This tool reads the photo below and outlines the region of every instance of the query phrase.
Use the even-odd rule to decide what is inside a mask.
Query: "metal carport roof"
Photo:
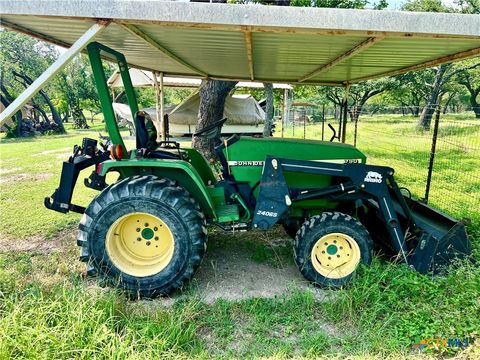
[[[110,21],[106,29],[94,39],[124,54],[130,65],[143,69],[162,72],[169,75],[196,76],[223,79],[338,85],[419,69],[480,54],[480,15],[312,8],[168,2],[163,1],[103,0],[89,1],[67,0],[0,0],[1,25],[64,46],[69,47],[99,19]]]

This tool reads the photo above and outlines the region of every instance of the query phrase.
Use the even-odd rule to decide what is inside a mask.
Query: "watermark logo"
[[[430,348],[437,348],[435,349],[444,348],[459,348],[463,349],[469,346],[469,338],[429,338],[427,339],[416,339],[416,342],[412,346],[413,349],[417,349],[420,351]]]

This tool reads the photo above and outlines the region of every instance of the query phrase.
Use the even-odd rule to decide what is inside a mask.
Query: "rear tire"
[[[206,248],[207,236],[204,217],[195,201],[185,189],[175,185],[172,181],[151,176],[135,176],[120,181],[102,191],[89,205],[80,223],[77,244],[82,247],[80,260],[88,263],[88,271],[98,273],[109,280],[109,282],[126,290],[134,297],[152,297],[179,289],[191,278],[200,264]]]
[[[302,219],[298,218],[287,218],[283,223],[282,225],[286,233],[293,239],[295,239],[297,233],[300,228],[301,228],[302,224]]]
[[[306,221],[297,233],[294,244],[294,254],[296,265],[305,278],[317,284],[329,287],[341,287],[350,281],[360,263],[370,264],[372,260],[372,251],[373,243],[367,230],[361,223],[349,215],[337,212],[325,212],[320,215],[314,216]]]

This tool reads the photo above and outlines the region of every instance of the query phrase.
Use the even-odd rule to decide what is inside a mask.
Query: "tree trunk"
[[[59,129],[59,132],[64,133],[65,133],[65,131],[63,123],[61,118],[58,112],[48,96],[47,95],[43,90],[40,90],[39,93],[47,104],[50,109],[52,116],[53,121],[55,122]],[[20,78],[24,81],[24,85],[26,88],[33,83],[32,79],[27,76],[28,75],[18,73],[15,71],[13,71],[14,76]]]
[[[420,118],[417,124],[417,129],[429,130],[430,128],[432,117],[435,111],[438,99],[443,83],[443,76],[447,68],[445,65],[440,65],[437,70],[434,83],[426,104],[421,113]]]
[[[443,112],[444,115],[447,114],[448,108],[450,104],[450,103],[453,99],[454,98],[454,94],[449,94],[449,96],[445,103],[445,105],[442,112]]]
[[[206,127],[219,120],[223,117],[225,102],[229,93],[235,86],[236,82],[228,81],[210,80],[206,80],[200,90],[200,101],[197,126],[196,130],[198,131]],[[200,151],[209,160],[215,160],[214,147],[218,140],[217,138],[213,139],[209,139],[200,137],[193,137],[193,147]]]
[[[80,108],[76,106],[76,107],[72,109],[72,127],[75,129],[88,129],[89,127],[85,116]]]
[[[46,113],[40,106],[33,102],[32,103],[32,104],[35,110],[42,116],[43,120],[45,123],[49,123],[48,115]],[[36,120],[38,119],[33,119]]]
[[[476,100],[476,99],[472,97],[471,100],[471,105],[477,119],[480,119],[480,105]]]
[[[69,116],[69,112],[67,109],[63,115],[62,122],[67,123],[68,123],[68,121],[70,114]]]
[[[420,105],[416,105],[414,108],[413,116],[416,117],[418,117],[420,114]]]
[[[476,89],[475,89],[470,85],[471,86],[466,86],[470,94],[470,104],[475,114],[476,119],[480,119],[480,105],[477,100],[477,97],[480,93],[480,87]]]
[[[213,80],[207,80],[202,85],[200,89],[200,101],[197,126],[196,130],[198,131],[215,122],[223,118],[225,101],[229,93],[235,86],[236,82]],[[199,137],[194,137],[192,143],[193,147],[200,151],[209,160],[216,160],[216,156],[214,152],[214,147],[219,139],[210,139]],[[226,3],[226,0],[211,0],[215,3]],[[204,2],[200,0],[192,0],[192,2]]]
[[[352,123],[354,123],[358,121],[359,117],[360,114],[364,105],[364,103],[358,103],[350,108],[349,111],[350,118]]]
[[[3,79],[3,75],[2,77],[2,81],[0,83],[0,89],[3,94],[3,96],[1,96],[2,102],[5,107],[9,107],[10,103],[14,101],[14,99],[4,85]],[[22,115],[21,111],[18,111],[14,116],[14,121],[16,118],[16,136],[21,136],[22,119]]]
[[[263,132],[263,137],[270,137],[272,134],[272,129],[274,113],[274,106],[273,89],[273,85],[270,83],[264,83],[266,102],[265,120]]]

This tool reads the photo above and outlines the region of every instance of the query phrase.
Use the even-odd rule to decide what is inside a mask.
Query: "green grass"
[[[64,135],[19,139],[2,139],[0,143],[0,202],[1,206],[0,219],[1,224],[0,235],[4,237],[22,238],[39,235],[49,237],[61,230],[78,222],[80,215],[73,213],[65,215],[51,211],[45,211],[43,204],[44,197],[51,195],[58,185],[59,178],[61,171],[62,161],[67,161],[73,150],[73,145],[81,143],[83,137],[91,137],[97,139],[99,131],[105,134],[102,124],[97,123],[89,130],[71,130],[70,124],[66,124],[68,133]],[[80,205],[87,205],[97,192],[87,188],[79,183],[74,193],[73,202]],[[83,170],[78,178],[82,179],[89,176],[91,169]]]
[[[477,343],[460,353],[465,357],[476,358],[480,356],[478,333],[480,326],[480,268],[465,263],[446,277],[430,278],[378,258],[370,268],[362,268],[351,285],[319,302],[309,291],[293,291],[273,299],[253,299],[231,302],[221,300],[211,304],[202,303],[193,287],[187,289],[185,295],[171,307],[160,306],[158,302],[128,300],[115,290],[99,287],[95,281],[81,278],[82,266],[77,260],[78,252],[71,234],[79,218],[76,214],[61,215],[43,208],[43,197],[50,195],[58,184],[61,163],[84,136],[96,138],[102,126],[97,123],[93,129],[81,131],[69,130],[68,135],[16,140],[0,140],[0,242],[50,241],[59,246],[59,251],[0,251],[0,359],[17,358],[141,359],[148,358],[195,358],[310,357],[332,357],[360,356],[380,358],[396,358],[414,355],[410,345],[420,338],[477,338]],[[361,119],[358,147],[367,154],[370,163],[388,164],[396,169],[398,181],[421,197],[424,187],[425,166],[428,162],[428,134],[416,133],[412,119],[393,116]],[[479,192],[479,152],[443,145],[439,149],[430,202],[455,216],[472,218],[469,232],[479,260],[480,237]],[[270,265],[273,269],[292,259],[291,246],[271,246],[267,238],[253,232],[241,235],[240,249],[248,253],[253,261]],[[441,127],[443,144],[458,143],[459,138],[477,147],[479,133],[460,128]],[[74,202],[85,206],[95,193],[79,184],[74,197]],[[211,246],[224,246],[229,235],[213,231]],[[457,349],[427,349],[426,356],[454,355]],[[319,127],[308,127],[308,137],[318,137]]]

